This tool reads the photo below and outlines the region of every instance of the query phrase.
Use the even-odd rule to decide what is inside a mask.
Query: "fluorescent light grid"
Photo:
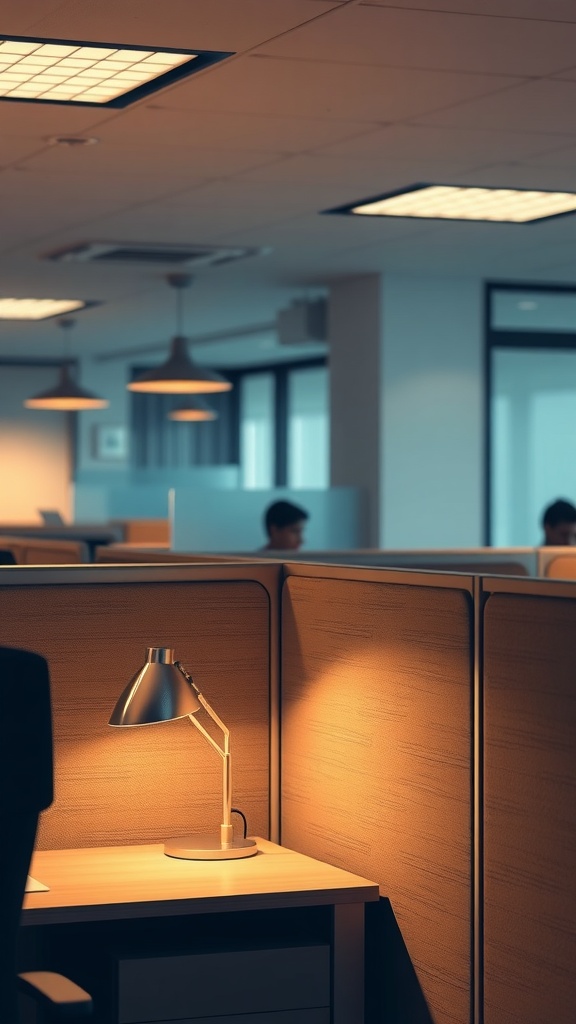
[[[502,223],[527,223],[576,212],[576,193],[519,189],[445,185],[419,184],[406,189],[365,200],[330,210],[325,213],[345,213],[364,216],[410,217],[414,218],[497,222]]]
[[[230,55],[226,52],[174,50],[105,45],[78,42],[36,39],[8,38],[0,36],[0,100],[23,100],[41,102],[63,102],[90,105],[124,106],[147,94],[199,69]]]
[[[26,298],[0,297],[0,320],[25,320],[38,321],[61,315],[84,308],[88,305],[94,305],[83,300],[73,299],[56,299],[46,298],[42,299]]]

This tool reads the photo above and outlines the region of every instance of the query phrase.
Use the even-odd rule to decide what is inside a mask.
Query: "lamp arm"
[[[223,747],[219,744],[196,718],[193,713],[188,716],[192,723],[222,758],[222,766],[223,770],[222,781],[223,819],[221,826],[221,841],[223,845],[233,842],[233,827],[231,821],[231,808],[232,804],[231,789],[231,766],[230,733],[228,729],[200,692],[192,678],[179,661],[173,663],[185,677],[195,692],[197,699],[209,716],[221,730],[223,734]]]

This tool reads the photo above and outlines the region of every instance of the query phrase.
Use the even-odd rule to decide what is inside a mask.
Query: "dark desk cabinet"
[[[119,960],[117,964],[118,1024],[146,1024],[165,1020],[182,1024],[203,1024],[216,1018],[220,1024],[293,1024],[330,1024],[330,949],[329,945],[246,950]]]

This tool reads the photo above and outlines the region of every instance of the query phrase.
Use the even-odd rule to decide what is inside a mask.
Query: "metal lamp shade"
[[[133,677],[119,698],[109,721],[111,726],[136,726],[170,721],[196,713],[201,706],[185,676],[174,663],[174,650],[169,648],[148,648],[145,664]]]
[[[172,339],[169,358],[161,365],[144,373],[127,385],[128,389],[135,392],[154,393],[212,393],[228,391],[232,387],[231,383],[217,373],[194,363],[188,355],[186,338],[179,336]]]
[[[107,400],[99,397],[94,393],[79,386],[72,378],[67,364],[62,364],[58,384],[53,388],[42,392],[25,400],[24,405],[28,408],[62,411],[80,411],[84,410],[105,408],[110,404]]]

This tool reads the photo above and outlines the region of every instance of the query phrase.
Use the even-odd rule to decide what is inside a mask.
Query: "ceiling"
[[[82,297],[102,303],[78,315],[74,339],[78,350],[95,356],[159,345],[174,332],[174,298],[164,282],[165,266],[56,264],[39,258],[48,251],[88,240],[263,247],[271,251],[226,266],[200,269],[186,298],[186,333],[219,337],[234,329],[262,328],[225,346],[211,342],[215,362],[242,362],[244,351],[267,362],[277,350],[269,326],[291,299],[314,297],[339,277],[380,271],[475,276],[493,279],[576,282],[576,216],[529,225],[466,224],[320,215],[321,210],[422,181],[576,191],[576,4],[571,0],[239,0],[2,0],[0,33],[147,46],[232,51],[234,55],[123,110],[0,101],[0,292],[10,296]],[[61,352],[61,337],[54,320],[38,324],[0,323],[0,358],[54,356]],[[96,136],[99,144],[83,147],[53,145],[51,137]]]

